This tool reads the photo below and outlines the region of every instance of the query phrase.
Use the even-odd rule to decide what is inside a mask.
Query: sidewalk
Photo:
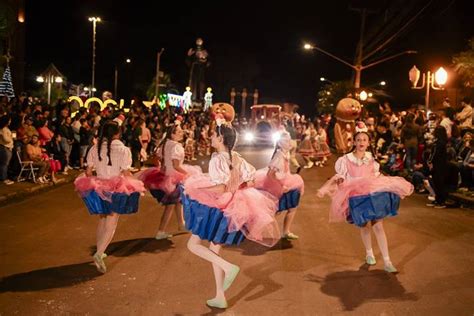
[[[82,171],[76,170],[69,170],[67,175],[59,174],[55,175],[58,181],[55,185],[52,182],[45,184],[34,183],[30,181],[15,182],[14,184],[6,185],[0,182],[0,207],[4,206],[8,204],[17,202],[32,195],[51,190],[57,187],[74,181],[75,179]]]

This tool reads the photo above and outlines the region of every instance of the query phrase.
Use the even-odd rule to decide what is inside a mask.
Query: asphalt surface
[[[328,224],[329,199],[317,199],[315,192],[333,172],[333,159],[328,167],[302,170],[306,188],[293,227],[300,239],[292,242],[282,241],[270,250],[246,240],[240,247],[226,247],[221,255],[241,267],[241,273],[226,294],[230,307],[225,311],[208,308],[204,302],[215,295],[211,265],[187,251],[186,244],[189,234],[179,234],[168,240],[156,241],[154,237],[163,208],[148,194],[140,200],[140,212],[134,215],[121,217],[115,237],[107,251],[108,272],[101,276],[92,264],[97,218],[90,216],[71,183],[0,209],[0,315],[209,315],[219,313],[226,315],[328,315],[352,313],[358,315],[474,315],[474,212],[468,209],[436,209],[425,207],[426,196],[414,195],[402,201],[399,216],[384,221],[392,260],[401,273],[394,275],[384,272],[382,259],[374,238],[374,250],[378,264],[370,268],[364,265],[364,248],[357,228],[348,224]],[[244,156],[257,167],[263,167],[269,160],[272,150],[255,151],[243,148]],[[170,232],[178,228],[173,217]]]

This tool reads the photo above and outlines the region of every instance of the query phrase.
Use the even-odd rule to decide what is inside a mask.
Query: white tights
[[[207,261],[212,263],[214,273],[216,288],[216,299],[225,299],[223,287],[224,279],[226,271],[230,271],[232,264],[220,257],[219,253],[221,246],[217,244],[213,244],[211,241],[209,248],[206,247],[201,244],[202,241],[199,236],[192,234],[187,244],[188,249],[193,253]]]
[[[284,220],[283,229],[283,233],[284,235],[290,233],[291,226],[293,221],[296,214],[296,208],[291,208],[293,209],[288,209],[285,215]]]
[[[118,222],[119,217],[120,215],[116,213],[113,213],[109,215],[100,215],[99,222],[97,227],[96,238],[97,253],[102,254],[104,253],[107,247],[110,243],[114,235]]]
[[[391,263],[389,255],[388,246],[386,235],[383,226],[383,220],[377,220],[372,225],[372,229],[376,237],[378,245],[383,257],[384,263],[387,265]],[[368,224],[361,228],[361,236],[363,243],[365,247],[367,256],[373,256],[371,234],[371,228]]]

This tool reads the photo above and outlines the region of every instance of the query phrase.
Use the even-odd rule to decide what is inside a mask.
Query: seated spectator
[[[48,122],[47,120],[43,120],[38,123],[39,126],[41,126],[37,128],[39,135],[39,141],[41,146],[47,146],[47,145],[52,139],[54,135],[53,131],[50,130],[48,126]]]
[[[37,178],[39,183],[47,183],[46,175],[50,167],[48,162],[39,143],[39,139],[37,135],[33,135],[29,144],[26,145],[24,153],[24,161],[33,161],[33,166],[39,169],[37,174],[38,178]]]
[[[459,169],[461,176],[461,183],[460,187],[470,189],[474,186],[473,176],[474,166],[474,140],[470,139],[468,143],[469,146],[466,146],[462,151],[458,157],[457,165]],[[458,159],[462,159],[461,161]]]

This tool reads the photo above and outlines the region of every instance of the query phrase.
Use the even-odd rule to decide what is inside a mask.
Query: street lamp
[[[448,77],[446,70],[441,66],[433,75],[430,71],[428,71],[422,75],[422,82],[421,86],[417,86],[418,80],[419,82],[421,71],[414,65],[409,72],[409,79],[412,84],[412,89],[422,89],[426,88],[425,97],[425,107],[427,111],[429,108],[429,102],[430,88],[434,90],[444,90],[444,85],[447,81]]]
[[[47,85],[47,101],[49,105],[51,102],[51,87],[53,83],[57,83],[59,84],[63,83],[63,78],[60,76],[55,76],[51,74],[51,75],[42,76],[42,75],[36,77],[36,81],[40,83],[46,83]]]
[[[328,82],[329,83],[334,84],[334,82],[324,77],[320,77],[320,81],[324,82]]]
[[[328,52],[317,46],[307,43],[305,43],[303,47],[306,50],[317,50],[323,53],[353,69],[355,72],[354,88],[359,89],[360,85],[361,74],[362,70],[366,69],[397,57],[406,54],[413,54],[418,52],[410,50],[401,52],[378,60],[366,65],[362,65],[362,59],[360,55],[356,64],[352,64]]]
[[[89,17],[88,19],[93,25],[93,37],[92,42],[93,40],[92,55],[92,87],[95,87],[95,70],[96,44],[96,26],[97,22],[101,22],[101,18],[99,17]],[[93,90],[92,92],[92,97],[93,95]]]
[[[91,95],[92,92],[96,92],[97,90],[95,87],[91,89],[90,88],[86,86],[86,87],[83,88],[83,90],[87,92],[90,97]]]
[[[382,81],[379,83],[381,86],[385,86],[386,85],[386,81]]]
[[[366,101],[368,97],[368,93],[367,92],[363,90],[364,91],[361,91],[359,95],[359,99],[362,101]]]

